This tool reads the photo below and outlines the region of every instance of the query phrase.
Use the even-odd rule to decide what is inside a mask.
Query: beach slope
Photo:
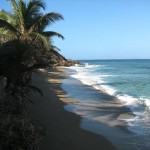
[[[63,107],[66,103],[70,102],[74,102],[75,101],[69,99],[66,97],[66,93],[61,89],[61,80],[67,77],[64,73],[60,68],[58,69],[49,68],[45,69],[42,69],[33,74],[33,84],[40,88],[45,96],[41,97],[38,93],[32,92],[30,97],[34,103],[29,106],[29,110],[28,110],[31,117],[31,118],[44,128],[46,134],[42,140],[41,139],[40,148],[42,150],[116,150],[116,149],[107,139],[100,135],[95,134],[84,130],[80,128],[80,123],[81,117],[74,114],[70,112],[65,111]]]

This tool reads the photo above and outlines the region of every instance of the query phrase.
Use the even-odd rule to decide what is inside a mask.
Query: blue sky
[[[45,0],[46,5],[46,12],[56,11],[60,13],[64,16],[65,20],[57,22],[48,28],[49,30],[56,31],[64,35],[65,40],[63,40],[56,38],[53,39],[54,45],[58,46],[61,50],[61,54],[68,58],[75,59],[133,59],[150,58],[150,0]],[[10,10],[10,4],[4,0],[0,0],[0,9],[4,8]]]

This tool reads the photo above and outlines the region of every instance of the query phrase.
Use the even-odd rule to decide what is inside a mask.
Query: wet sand
[[[66,97],[66,93],[61,89],[61,83],[62,79],[67,78],[62,69],[60,68],[58,69],[49,68],[45,69],[41,69],[35,73],[33,75],[33,85],[35,85],[39,87],[42,91],[44,95],[42,98],[38,93],[31,93],[31,98],[34,104],[30,105],[29,110],[30,115],[33,120],[34,120],[44,128],[46,133],[40,144],[40,149],[43,150],[116,150],[116,149],[110,141],[105,137],[101,135],[95,134],[80,128],[81,118],[81,116],[72,113],[65,110],[64,109],[64,105],[67,103],[75,103],[77,102],[73,100]],[[103,125],[102,128],[104,128]]]
[[[120,100],[113,96],[109,95],[103,91],[97,90],[90,86],[82,84],[79,80],[76,79],[69,76],[69,78],[64,79],[62,83],[62,87],[66,92],[67,90],[67,96],[76,100],[78,102],[74,104],[68,104],[64,106],[67,111],[73,112],[81,116],[82,116],[81,122],[80,125],[81,128],[86,130],[103,136],[111,141],[115,147],[119,150],[129,150],[133,149],[135,150],[139,150],[139,148],[134,133],[128,130],[128,125],[126,121],[124,121],[128,119],[132,119],[135,117],[131,110],[129,108],[125,107],[123,103]],[[67,70],[67,74],[70,74],[70,70]],[[72,70],[71,73],[72,75]]]

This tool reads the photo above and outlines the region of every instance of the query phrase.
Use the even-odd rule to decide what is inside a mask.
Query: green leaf
[[[37,31],[42,31],[49,25],[55,22],[56,21],[63,19],[63,16],[61,14],[53,12],[49,13],[48,13],[42,16],[34,23],[30,29],[30,33],[32,31],[39,30]]]
[[[60,34],[56,32],[52,31],[46,31],[42,33],[44,35],[48,37],[51,37],[56,36],[60,38],[64,39],[63,35]]]
[[[13,34],[18,36],[19,34],[20,36],[20,32],[12,25],[6,21],[2,19],[0,19],[0,28],[2,28],[6,30],[8,30],[13,33]]]
[[[33,38],[33,42],[34,42],[38,45],[39,44],[40,46],[40,42],[47,51],[49,48],[49,42],[47,37],[37,32],[33,32],[30,34]]]

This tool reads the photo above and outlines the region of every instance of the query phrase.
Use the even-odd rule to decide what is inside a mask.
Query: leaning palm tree
[[[31,69],[33,69],[36,61],[36,58],[42,54],[40,53],[44,53],[51,47],[51,37],[53,36],[57,36],[62,38],[63,39],[62,35],[56,32],[49,31],[45,31],[45,29],[48,25],[53,23],[58,20],[63,19],[62,15],[53,12],[45,14],[44,15],[40,13],[40,8],[45,9],[44,4],[42,1],[38,0],[32,0],[27,4],[25,4],[25,2],[21,0],[15,1],[17,0],[11,0],[11,3],[13,7],[13,13],[11,14],[4,11],[1,11],[0,16],[0,27],[1,31],[0,38],[1,39],[0,44],[0,70],[2,70],[0,74],[7,77],[8,79],[8,88],[10,84],[22,86],[27,83],[24,81],[29,81],[27,77],[29,77],[29,73],[31,76]]]
[[[60,34],[56,32],[50,31],[45,31],[46,27],[59,20],[64,18],[63,17],[62,15],[58,13],[52,12],[44,14],[41,13],[40,10],[45,8],[43,1],[39,0],[30,0],[27,4],[22,0],[10,0],[11,3],[13,8],[13,12],[11,14],[6,12],[5,11],[1,12],[0,19],[0,27],[1,31],[0,38],[0,45],[1,43],[0,50],[0,57],[3,58],[0,62],[0,67],[4,67],[3,65],[5,61],[6,61],[9,65],[8,60],[12,59],[15,62],[9,64],[11,65],[6,67],[7,69],[2,69],[6,72],[5,74],[7,78],[8,76],[8,81],[10,78],[10,83],[16,78],[13,78],[19,75],[17,74],[23,74],[24,72],[22,71],[28,70],[27,68],[33,68],[30,66],[33,66],[36,61],[36,58],[40,56],[42,54],[44,54],[50,49],[51,45],[51,39],[53,36],[57,36],[63,39],[64,37]],[[14,83],[14,84],[18,84],[18,80],[19,78],[18,77]],[[14,77],[12,74],[12,69],[13,67]],[[11,75],[7,74],[8,69]],[[18,67],[16,67],[16,64],[21,65]],[[11,58],[16,58],[14,59]]]
[[[34,124],[33,124],[25,118],[19,115],[19,118],[17,115],[22,113],[24,109],[25,105],[27,99],[24,99],[30,89],[38,91],[42,94],[38,88],[31,85],[31,73],[34,68],[37,67],[36,62],[37,58],[42,54],[44,54],[53,47],[51,44],[51,37],[56,36],[63,38],[63,37],[60,33],[45,30],[47,26],[53,23],[58,20],[63,19],[62,15],[58,13],[53,12],[51,13],[43,14],[39,11],[42,9],[45,9],[44,4],[41,0],[30,0],[27,4],[22,0],[9,0],[13,7],[13,12],[9,13],[5,11],[0,11],[0,75],[7,77],[7,81],[8,81],[6,89],[7,94],[4,100],[0,100],[0,114],[4,113],[4,117],[1,117],[2,119],[0,135],[1,140],[0,149],[30,149],[37,150],[37,143],[39,140],[39,136],[37,133],[38,130]],[[11,116],[6,117],[10,112]],[[14,118],[15,115],[18,118]],[[14,116],[11,114],[15,114]]]

